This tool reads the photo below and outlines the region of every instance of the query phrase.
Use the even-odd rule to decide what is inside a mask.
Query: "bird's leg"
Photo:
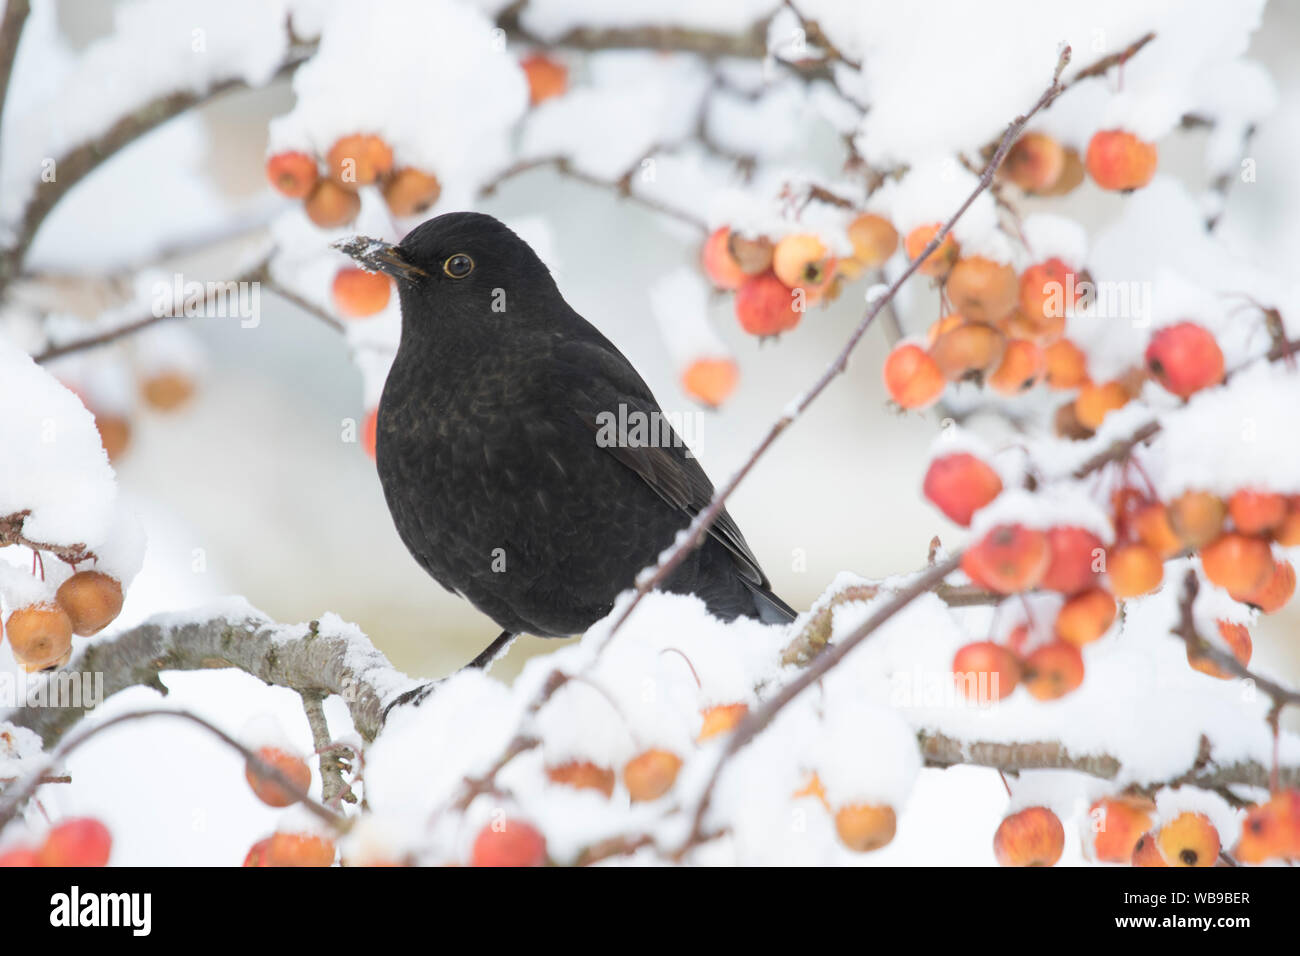
[[[487,669],[500,657],[506,653],[518,634],[504,631],[473,659],[456,673],[468,669]],[[385,723],[390,712],[396,707],[410,705],[418,706],[446,677],[422,685],[404,693],[391,702],[384,710]]]

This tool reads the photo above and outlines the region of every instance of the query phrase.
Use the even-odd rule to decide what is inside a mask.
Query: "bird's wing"
[[[576,401],[577,416],[598,436],[604,426],[600,417],[604,412],[618,416],[620,405],[647,416],[662,412],[651,391],[625,357],[603,338],[597,341],[567,340],[555,345],[555,359],[574,372],[567,395]],[[698,461],[688,455],[688,449],[679,439],[650,445],[599,442],[602,447],[643,479],[664,501],[691,519],[708,507],[715,490]],[[757,560],[731,516],[724,509],[714,521],[708,532],[731,552],[743,577],[760,588],[770,586]],[[677,438],[667,421],[660,417],[661,427]],[[573,390],[572,381],[581,383]]]

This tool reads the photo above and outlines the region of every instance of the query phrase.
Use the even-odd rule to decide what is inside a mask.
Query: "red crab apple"
[[[1242,828],[1240,839],[1233,853],[1234,858],[1243,863],[1258,864],[1268,860],[1300,857],[1300,789],[1290,788],[1276,792],[1267,802],[1249,807]]]
[[[1051,319],[1063,319],[1066,311],[1076,303],[1081,294],[1077,274],[1059,258],[1054,257],[1026,268],[1020,276],[1018,295],[1020,309],[1031,321],[1040,322]],[[1072,298],[1067,302],[1066,292],[1073,290]]]
[[[749,277],[734,257],[729,248],[731,235],[730,228],[720,227],[709,235],[702,248],[701,255],[702,265],[706,274],[715,287],[728,290],[738,289]]]
[[[795,328],[802,318],[802,312],[794,308],[794,298],[790,289],[771,273],[748,277],[736,291],[734,306],[737,317],[743,329],[748,333],[762,337],[774,336]]]
[[[962,569],[975,583],[1001,593],[1014,593],[1035,587],[1041,580],[1048,566],[1050,556],[1046,533],[1018,524],[1003,524],[993,528],[964,553],[961,563]]]
[[[1130,132],[1115,129],[1099,131],[1090,140],[1086,153],[1085,164],[1088,172],[1101,189],[1129,191],[1148,185],[1154,174],[1157,166],[1158,153],[1155,146],[1140,139]]]
[[[500,824],[487,824],[481,829],[474,842],[471,854],[471,865],[477,867],[534,867],[546,865],[547,851],[545,838],[535,827],[524,821],[508,818]]]
[[[1008,152],[1001,169],[1002,175],[1024,191],[1030,193],[1041,193],[1057,183],[1065,169],[1066,155],[1063,146],[1052,137],[1040,132],[1029,132],[1022,135]]]
[[[521,66],[528,81],[531,105],[536,105],[548,99],[564,95],[568,86],[568,70],[566,66],[542,54],[532,54],[521,61]]]
[[[1168,867],[1169,865],[1161,854],[1154,833],[1148,831],[1139,837],[1133,848],[1131,860],[1131,865],[1135,867]]]
[[[1057,526],[1046,531],[1050,554],[1049,564],[1040,584],[1042,588],[1072,595],[1092,587],[1099,572],[1098,561],[1104,554],[1103,542],[1092,532],[1078,526]]]
[[[1011,313],[1016,306],[1019,293],[1019,285],[1014,267],[979,256],[969,256],[958,260],[948,274],[945,289],[956,311],[975,322],[996,322]]]
[[[48,834],[44,842],[37,852],[39,865],[47,867],[106,867],[111,852],[112,837],[105,825],[92,818],[77,818],[65,821],[55,826]]]
[[[1074,389],[1086,384],[1089,380],[1086,354],[1076,345],[1067,339],[1060,339],[1047,346],[1044,351],[1047,364],[1046,381],[1049,387],[1055,389]]]
[[[1117,607],[1114,595],[1101,588],[1096,588],[1075,595],[1065,602],[1059,612],[1054,626],[1057,637],[1070,644],[1079,647],[1096,640],[1105,634],[1115,619]]]
[[[1136,543],[1125,543],[1112,548],[1107,555],[1107,570],[1111,589],[1117,598],[1125,599],[1149,593],[1157,589],[1163,581],[1163,563],[1159,555],[1152,549],[1144,544]]]
[[[373,460],[376,458],[377,420],[377,407],[368,411],[362,424],[360,443],[365,454]]]
[[[389,303],[391,292],[391,280],[385,275],[350,266],[339,268],[332,282],[331,290],[336,310],[346,318],[365,318],[381,312]]]
[[[1042,349],[1032,340],[1021,338],[1010,338],[1006,344],[1006,348],[1001,361],[995,370],[986,379],[988,385],[1000,394],[1015,395],[1029,390],[1043,378],[1046,372],[1046,358]]]
[[[297,199],[305,198],[311,191],[318,177],[316,160],[307,154],[296,151],[287,151],[273,155],[267,160],[266,169],[267,177],[273,187],[287,197]]]
[[[1240,489],[1228,498],[1228,512],[1237,531],[1251,535],[1263,534],[1271,531],[1282,523],[1287,516],[1288,508],[1285,495],[1248,489]]]
[[[333,840],[319,834],[303,833],[277,832],[271,836],[266,852],[267,865],[278,867],[328,867],[333,863],[335,852]]]
[[[1064,848],[1064,829],[1057,815],[1049,809],[1041,806],[1033,806],[1012,814],[1002,821],[994,836],[994,853],[1001,866],[1052,866],[1059,860]]]
[[[995,499],[1003,487],[1000,476],[992,467],[974,455],[964,452],[956,452],[936,458],[931,462],[923,482],[923,494],[951,520],[964,527],[968,527],[975,512]]]
[[[0,868],[20,868],[41,866],[37,851],[25,846],[16,846],[4,851],[0,851]]]
[[[1204,388],[1217,384],[1223,380],[1225,370],[1223,353],[1213,335],[1203,327],[1191,322],[1181,322],[1158,330],[1152,337],[1146,350],[1145,357],[1148,369],[1164,389],[1184,399]]]
[[[946,276],[959,256],[959,246],[950,233],[945,235],[933,252],[919,265],[917,271],[924,275],[939,278]],[[942,227],[939,222],[915,227],[906,237],[904,241],[905,252],[909,259],[916,259]]]
[[[264,746],[256,752],[261,761],[277,770],[304,792],[311,786],[311,772],[306,762],[300,757],[276,747]],[[246,778],[256,797],[268,806],[279,808],[286,807],[296,802],[297,798],[286,788],[249,762],[246,766]]]
[[[1295,592],[1296,584],[1296,572],[1290,562],[1284,559],[1276,560],[1266,583],[1257,590],[1245,593],[1232,593],[1233,598],[1258,607],[1265,613],[1274,613],[1287,604]]]
[[[902,343],[894,348],[887,357],[883,369],[884,382],[892,400],[904,409],[918,409],[927,407],[937,401],[946,386],[946,381],[934,360],[924,349],[913,343]]]
[[[1092,847],[1093,855],[1098,861],[1128,863],[1132,860],[1134,850],[1138,841],[1151,825],[1151,815],[1147,806],[1139,801],[1121,797],[1102,799],[1093,804],[1089,815],[1094,824]]]
[[[969,698],[985,697],[979,702],[988,703],[1003,699],[1011,694],[1019,682],[1021,674],[1020,660],[1012,650],[992,641],[981,641],[968,644],[960,648],[954,656],[952,667],[957,687]]]
[[[1217,620],[1216,624],[1219,635],[1227,645],[1233,656],[1243,667],[1249,664],[1253,650],[1253,644],[1249,630],[1245,625],[1224,620]],[[1223,680],[1231,679],[1234,675],[1206,655],[1199,653],[1189,644],[1186,649],[1186,654],[1189,665],[1194,669],[1209,676]]]
[[[1269,543],[1264,539],[1231,532],[1221,536],[1201,550],[1201,563],[1206,577],[1213,583],[1236,595],[1249,595],[1261,589],[1267,584],[1274,571],[1274,561]]]

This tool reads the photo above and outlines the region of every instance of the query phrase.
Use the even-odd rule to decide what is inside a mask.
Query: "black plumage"
[[[426,221],[396,246],[359,238],[339,245],[366,266],[394,275],[400,296],[403,332],[378,410],[376,465],[397,531],[416,560],[443,586],[463,596],[510,634],[527,633],[547,637],[579,634],[610,611],[615,600],[710,500],[714,489],[701,467],[667,425],[650,390],[620,350],[565,302],[546,266],[526,243],[491,215],[454,212]],[[735,522],[724,511],[706,541],[665,582],[665,590],[701,596],[712,613],[727,620],[743,615],[773,623],[791,620],[794,612],[775,595]],[[639,421],[659,426],[654,443],[608,442],[613,422]]]

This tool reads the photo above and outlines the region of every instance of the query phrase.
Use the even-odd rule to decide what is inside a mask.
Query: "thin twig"
[[[3,18],[0,22],[0,128],[3,128],[3,119],[8,89],[13,68],[25,23],[30,11],[29,0],[6,0]]]

